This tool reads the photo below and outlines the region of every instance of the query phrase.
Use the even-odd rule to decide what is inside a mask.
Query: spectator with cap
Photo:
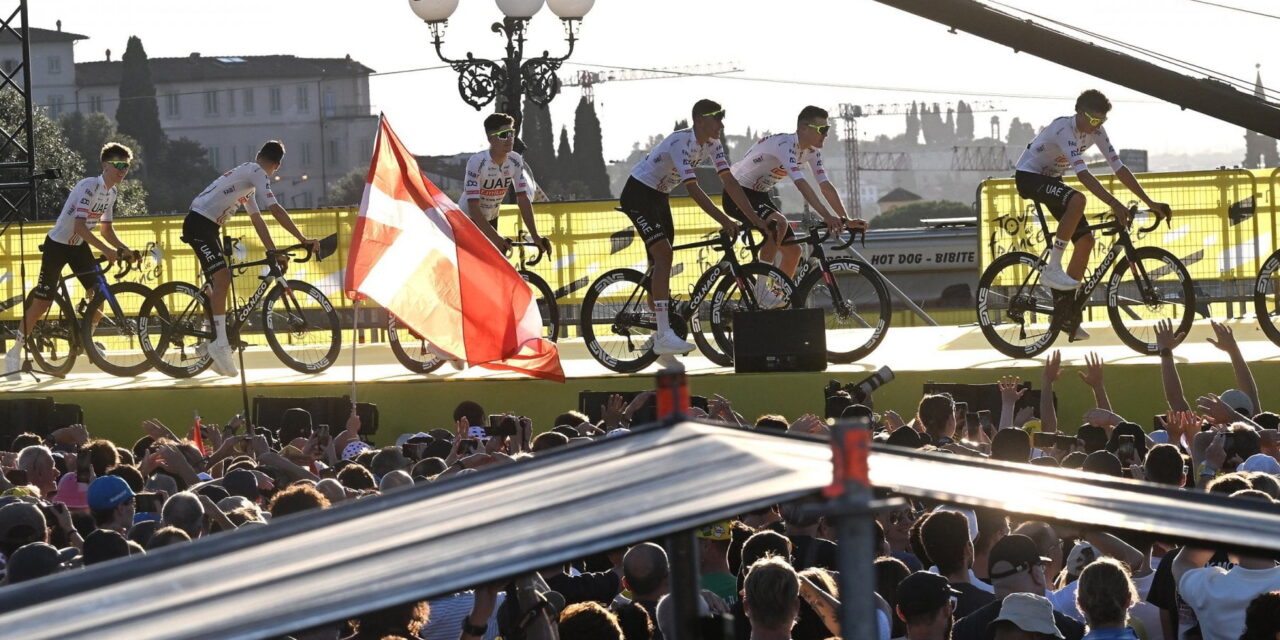
[[[117,531],[99,529],[90,533],[84,540],[83,565],[88,566],[121,557],[126,557],[130,554],[130,550],[127,539]]]
[[[936,567],[939,574],[946,578],[951,588],[958,594],[954,613],[955,617],[964,617],[994,600],[994,594],[974,584],[977,579],[972,572],[974,549],[970,535],[969,521],[962,513],[948,510],[938,510],[929,515],[922,529],[922,541],[930,559]]]
[[[1046,598],[1030,593],[1016,593],[1006,596],[1002,604],[999,616],[989,624],[988,629],[993,640],[1064,640],[1064,636],[1056,625],[1053,606]]]
[[[699,569],[701,588],[712,592],[722,599],[726,604],[731,606],[738,601],[737,579],[735,574],[730,571],[728,555],[732,532],[732,520],[723,520],[697,529],[695,534],[699,544]]]
[[[123,478],[113,475],[104,475],[93,480],[88,489],[88,506],[97,528],[111,530],[126,534],[133,523],[135,511],[135,494]]]
[[[990,640],[994,635],[988,626],[1000,616],[1003,599],[1014,593],[1028,593],[1043,596],[1050,585],[1043,568],[1051,559],[1042,556],[1035,542],[1023,534],[1010,534],[995,544],[988,558],[988,571],[997,599],[958,621],[954,627],[953,640]],[[1056,627],[1067,640],[1081,640],[1084,634],[1084,628],[1082,624],[1056,611],[1053,614]]]
[[[11,585],[46,576],[60,572],[63,568],[64,559],[56,548],[45,542],[32,542],[17,549],[8,560],[6,565],[5,584]]]
[[[780,510],[785,526],[786,535],[792,544],[792,556],[793,568],[798,571],[813,567],[832,569],[836,568],[837,560],[837,546],[834,542],[819,537],[819,530],[824,519],[820,515],[805,510],[809,507],[821,504],[822,497],[813,496],[781,504]]]
[[[162,526],[171,526],[182,530],[193,540],[202,536],[204,532],[205,509],[199,498],[195,494],[187,492],[180,492],[167,499],[162,507],[161,520]]]
[[[962,595],[960,591],[953,589],[946,578],[940,575],[922,571],[911,574],[897,585],[895,613],[906,624],[906,640],[949,640],[954,622],[955,599]]]
[[[20,547],[35,542],[47,542],[48,538],[47,520],[38,507],[28,502],[14,501],[0,507],[0,566]]]
[[[256,505],[260,503],[261,497],[258,480],[252,471],[245,469],[235,469],[225,474],[222,479],[222,486],[232,496],[241,496]]]

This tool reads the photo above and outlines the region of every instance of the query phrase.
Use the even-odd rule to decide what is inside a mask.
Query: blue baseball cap
[[[96,511],[106,511],[114,508],[135,496],[132,490],[124,479],[118,476],[107,475],[95,478],[89,486],[87,502],[90,509]]]

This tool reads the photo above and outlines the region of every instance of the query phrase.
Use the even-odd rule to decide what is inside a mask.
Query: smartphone
[[[458,449],[458,453],[459,457],[465,457],[475,452],[480,442],[476,439],[471,437],[459,440]],[[471,427],[471,429],[475,429],[478,427]]]
[[[977,419],[982,428],[989,430],[994,430],[994,424],[991,419],[991,411],[986,409],[977,411]]]
[[[1046,450],[1052,448],[1057,445],[1057,433],[1037,432],[1033,434],[1033,444],[1037,449]]]
[[[1078,439],[1074,436],[1061,434],[1055,434],[1057,447],[1065,451],[1069,451],[1075,447]]]
[[[494,437],[515,436],[517,425],[517,421],[516,417],[506,414],[490,414],[488,417],[488,425],[487,436]]]
[[[488,435],[485,427],[481,426],[468,426],[467,439],[478,439],[482,440],[487,439]]]
[[[978,413],[974,412],[966,412],[965,418],[966,436],[969,440],[975,441],[979,440],[979,432],[981,426]]]
[[[160,513],[163,505],[163,501],[159,494],[152,492],[140,492],[135,495],[135,511],[139,513]]]
[[[1118,439],[1118,444],[1115,454],[1121,461],[1125,465],[1131,464],[1137,461],[1137,452],[1134,443],[1135,440],[1133,435],[1120,435]]]
[[[967,402],[954,402],[955,410],[955,416],[958,423],[963,420],[969,415]]]
[[[1153,431],[1162,431],[1166,430],[1164,420],[1165,416],[1162,414],[1156,414],[1153,418]]]
[[[92,474],[92,461],[90,453],[87,449],[82,449],[77,456],[77,465],[76,474],[77,482],[82,483],[90,483]]]

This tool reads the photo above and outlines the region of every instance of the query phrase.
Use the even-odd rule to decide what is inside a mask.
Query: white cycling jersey
[[[464,190],[457,204],[465,213],[469,200],[476,200],[483,214],[490,220],[496,219],[499,213],[501,203],[508,191],[513,185],[517,193],[524,192],[533,200],[534,192],[525,175],[526,166],[521,156],[514,152],[508,152],[506,159],[500,165],[493,160],[488,150],[474,154],[469,160],[466,167]]]
[[[816,147],[805,149],[797,154],[798,138],[796,132],[770,135],[757,141],[739,161],[732,165],[732,174],[742,187],[766,193],[780,181],[789,175],[794,182],[805,178],[801,169],[802,165],[808,164],[818,182],[830,182],[822,162],[820,149]]]
[[[88,228],[93,231],[99,221],[111,222],[117,195],[116,188],[106,189],[102,176],[83,179],[77,183],[69,195],[55,224],[48,234],[49,239],[63,244],[80,245],[84,240],[75,234],[75,219],[84,219]]]
[[[692,129],[683,129],[671,133],[652,149],[646,157],[634,167],[630,175],[647,186],[663,193],[668,193],[682,183],[696,179],[695,168],[709,161],[719,173],[730,169],[723,146],[716,137],[700,145],[696,142],[696,136]]]
[[[277,204],[276,196],[271,189],[270,178],[260,165],[255,162],[246,162],[228,171],[218,178],[193,200],[190,209],[222,226],[243,205],[248,212],[256,214]]]
[[[1082,155],[1095,144],[1115,173],[1124,166],[1103,128],[1099,127],[1093,134],[1079,132],[1075,125],[1075,115],[1057,118],[1041,131],[1022,153],[1016,165],[1017,170],[1053,177],[1062,177],[1069,169],[1078,174],[1088,170]]]

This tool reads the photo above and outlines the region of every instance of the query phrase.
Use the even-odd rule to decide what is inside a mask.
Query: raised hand
[[[1086,370],[1077,372],[1081,380],[1087,385],[1092,388],[1097,388],[1102,386],[1104,382],[1104,363],[1099,355],[1095,352],[1090,352],[1085,358]]]
[[[1019,388],[1020,380],[1015,376],[1004,376],[999,379],[997,383],[1001,396],[1002,404],[1007,405],[1013,405],[1024,396],[1027,390],[1026,388]]]
[[[1047,385],[1058,380],[1061,374],[1061,355],[1060,350],[1055,350],[1046,358],[1045,367],[1043,373],[1043,382]]]
[[[1234,336],[1232,328],[1226,324],[1211,320],[1211,326],[1215,334],[1215,338],[1208,338],[1207,342],[1219,349],[1230,354],[1238,351],[1238,345]]]
[[[1172,320],[1167,319],[1163,319],[1158,321],[1155,327],[1155,335],[1158,349],[1162,350],[1167,349],[1171,350],[1187,336],[1184,332],[1174,333]]]

